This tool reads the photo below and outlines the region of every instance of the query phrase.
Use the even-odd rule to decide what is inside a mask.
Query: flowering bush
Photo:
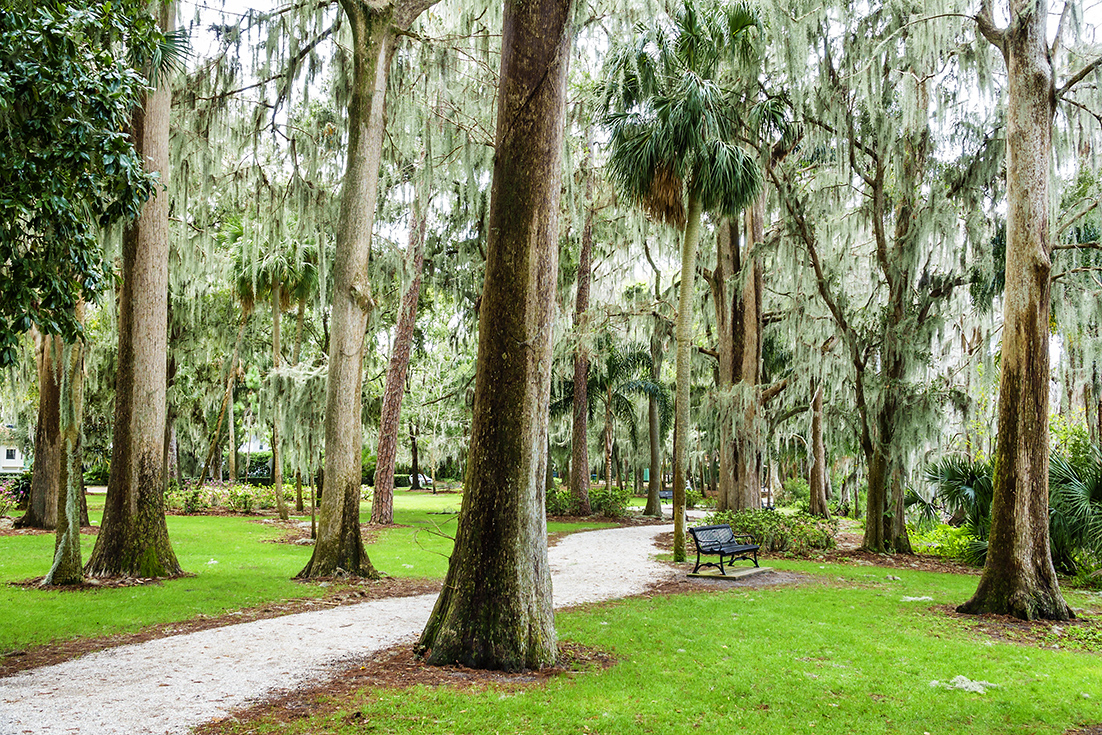
[[[11,512],[25,506],[30,494],[31,475],[29,471],[17,476],[6,476],[0,479],[0,518]]]

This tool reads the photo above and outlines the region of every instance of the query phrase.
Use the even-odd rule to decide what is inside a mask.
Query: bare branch
[[[1102,56],[1099,56],[1075,74],[1062,86],[1056,92],[1057,99],[1061,99],[1076,85],[1092,73],[1102,65]]]
[[[1079,273],[1102,272],[1102,266],[1083,266],[1085,267],[1072,268],[1056,274],[1050,278],[1054,282],[1064,277]]]
[[[1061,250],[1074,250],[1085,249],[1102,250],[1102,242],[1093,241],[1095,242],[1075,243],[1057,244],[1052,247],[1052,251]]]

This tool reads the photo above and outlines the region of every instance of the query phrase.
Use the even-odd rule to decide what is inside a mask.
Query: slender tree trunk
[[[233,390],[235,375],[232,374],[228,380],[229,384],[230,399],[227,408],[227,418],[228,452],[227,456],[228,466],[228,478],[231,483],[236,482],[237,478],[236,456],[237,450],[234,409]]]
[[[647,502],[644,511],[644,515],[662,518],[660,494],[662,481],[662,469],[660,412],[657,398],[651,394],[648,398],[648,434],[650,462]],[[657,385],[660,381],[663,356],[662,341],[659,333],[663,326],[660,317],[655,313],[655,324],[650,343],[650,350],[653,372],[651,378]],[[649,246],[645,245],[647,258],[655,273],[654,296],[656,304],[661,297],[661,275],[650,255]]]
[[[810,491],[810,514],[829,518],[829,510],[826,494],[826,455],[823,434],[822,418],[823,410],[823,389],[821,383],[814,387],[812,406],[812,434],[809,481]]]
[[[592,512],[589,495],[588,418],[589,335],[588,330],[588,311],[592,271],[592,242],[595,211],[593,200],[593,176],[589,168],[591,153],[587,142],[586,165],[586,192],[588,207],[581,237],[574,317],[574,326],[578,344],[575,349],[574,368],[572,429],[572,464],[575,473],[571,476],[571,489],[577,512],[586,517]]]
[[[1008,614],[1019,618],[1064,620],[1074,617],[1059,588],[1050,549],[1048,496],[1049,444],[1048,429],[1050,277],[1049,186],[1055,92],[1052,64],[1046,42],[1047,3],[1039,0],[1014,0],[1011,4],[1009,29],[1000,32],[990,27],[990,6],[985,3],[986,14],[977,19],[986,37],[1000,41],[1008,71],[1007,130],[1007,239],[1002,354],[991,527],[986,563],[975,595],[957,609],[962,612]]]
[[[761,262],[753,253],[753,248],[764,239],[764,198],[758,198],[745,212],[745,237],[738,263],[738,271],[744,282],[734,312],[735,357],[741,405],[741,415],[735,431],[736,450],[735,475],[736,509],[760,508],[762,448],[763,444],[760,425],[763,398],[761,387],[762,329],[762,284],[763,276]]]
[[[468,469],[455,546],[442,592],[417,648],[429,663],[501,669],[539,668],[556,661],[556,648],[546,536],[543,477],[546,461],[552,330],[557,259],[564,113],[572,11],[570,0],[545,0],[525,3],[505,2],[494,169],[489,219],[486,275],[480,314],[479,354]]]
[[[63,341],[57,335],[36,335],[36,348],[38,368],[39,400],[35,438],[30,497],[27,512],[13,524],[18,528],[35,528],[52,530],[57,527],[58,503],[62,469],[63,439],[60,426],[62,366],[57,362],[61,357]]]
[[[676,328],[677,352],[673,471],[673,504],[674,526],[673,553],[675,562],[685,561],[685,482],[688,475],[687,471],[688,449],[687,444],[690,425],[690,397],[693,311],[692,302],[695,278],[696,261],[702,215],[701,203],[695,195],[689,195],[688,201],[686,225],[683,237],[677,322]]]
[[[123,240],[123,279],[119,302],[119,355],[117,363],[115,416],[110,473],[102,524],[85,571],[92,576],[168,577],[182,573],[170,543],[165,519],[163,489],[166,402],[168,291],[168,195],[159,185],[151,199],[145,204],[137,221],[126,227]],[[148,170],[160,172],[162,187],[168,176],[168,149],[171,91],[166,82],[146,94],[144,104],[134,111],[132,132],[136,147],[145,159]],[[151,8],[165,31],[175,29],[174,3],[152,2]]]
[[[411,220],[407,251],[409,255],[408,265],[411,280],[402,298],[395,332],[394,345],[388,367],[382,402],[374,488],[372,504],[371,522],[378,524],[393,524],[393,498],[397,443],[401,406],[411,353],[422,279],[424,256],[424,243],[427,221],[424,211],[428,203],[422,203],[427,193],[424,189],[422,172],[411,207]]]
[[[421,489],[419,460],[417,440],[417,428],[411,420],[410,425],[410,433],[409,433],[411,449],[411,489]]]
[[[281,409],[278,403],[273,407],[272,440],[272,484],[278,515],[280,519],[285,521],[289,519],[289,515],[283,492],[283,469],[281,439],[280,435]],[[282,291],[283,285],[277,281],[271,289],[273,324],[272,341],[273,371],[278,371],[281,366],[281,333]]]
[[[610,491],[612,486],[612,471],[613,467],[612,460],[613,441],[612,432],[612,412],[611,408],[612,396],[611,384],[606,387],[604,439],[605,450],[604,455],[604,462],[605,484],[606,493]]]
[[[57,351],[53,361],[58,373],[61,401],[59,416],[60,453],[57,507],[57,530],[53,563],[42,585],[68,585],[81,583],[84,579],[80,549],[81,498],[83,494],[82,471],[80,460],[81,428],[83,409],[83,347],[81,343],[63,344],[58,340],[52,340]],[[83,304],[78,304],[76,311],[78,321],[83,322]]]
[[[412,0],[402,3],[369,4],[360,0],[340,0],[351,28],[353,57],[352,92],[348,108],[349,136],[346,171],[343,180],[333,268],[334,280],[326,408],[324,490],[322,494],[319,531],[311,560],[298,576],[304,578],[331,575],[339,568],[356,575],[378,577],[364,548],[359,522],[360,488],[362,477],[362,378],[364,342],[368,317],[374,305],[367,274],[385,123],[385,95],[397,28],[406,28],[433,0]]]

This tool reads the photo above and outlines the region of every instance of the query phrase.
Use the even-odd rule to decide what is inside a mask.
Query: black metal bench
[[[757,553],[760,547],[749,534],[735,534],[728,524],[692,527],[688,529],[694,540],[697,551],[697,561],[693,573],[695,574],[703,566],[717,567],[723,575],[727,575],[724,569],[724,560],[727,556],[726,564],[730,566],[735,560],[752,560],[755,567],[758,567]],[[702,555],[717,555],[721,558],[719,563],[700,561]],[[749,540],[748,544],[741,540]]]
[[[673,494],[672,488],[671,490],[660,490],[658,494],[660,500],[672,500]]]

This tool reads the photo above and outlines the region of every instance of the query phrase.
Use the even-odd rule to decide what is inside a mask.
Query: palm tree
[[[1058,452],[1050,454],[1049,488],[1049,531],[1054,567],[1063,574],[1076,574],[1077,558],[1086,553],[1096,560],[1102,558],[1102,457],[1096,452],[1093,456],[1068,458]],[[937,499],[942,500],[950,512],[963,519],[963,525],[972,540],[967,551],[966,562],[984,564],[992,524],[993,474],[991,461],[982,462],[959,456],[946,456],[926,470],[926,479],[937,488]]]
[[[609,175],[621,193],[657,219],[682,230],[681,275],[676,332],[677,358],[674,439],[674,556],[677,561],[685,560],[685,478],[691,373],[692,297],[698,246],[704,212],[733,217],[753,200],[761,187],[761,174],[754,158],[735,141],[738,125],[733,96],[720,84],[725,62],[739,62],[748,67],[754,56],[753,37],[761,22],[752,6],[742,1],[715,7],[688,0],[671,16],[640,27],[635,40],[612,50],[606,63],[602,88],[605,110],[604,124],[610,135]]]

